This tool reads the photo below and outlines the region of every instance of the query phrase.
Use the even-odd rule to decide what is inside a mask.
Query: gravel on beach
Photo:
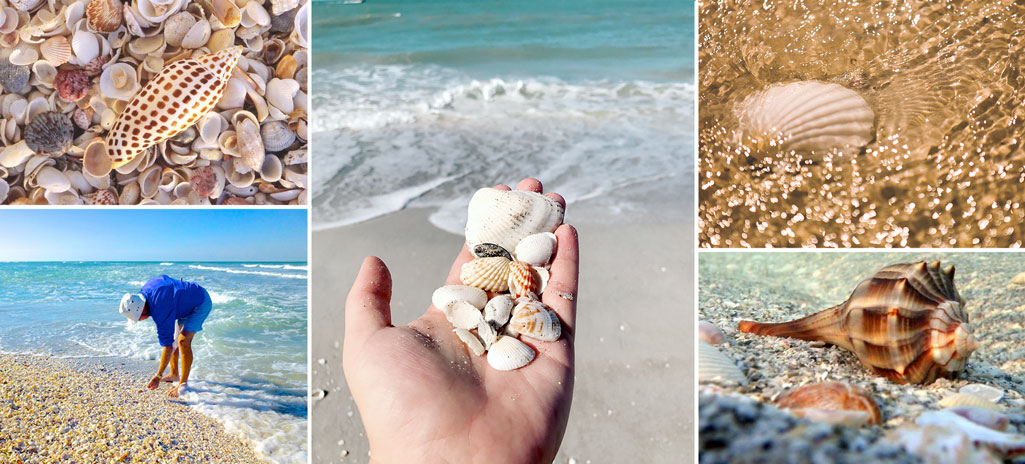
[[[165,396],[170,384],[164,382],[157,391],[145,390],[149,372],[124,367],[124,363],[109,360],[64,359],[27,355],[0,355],[0,461],[34,463],[67,462],[104,462],[257,463],[261,462],[243,442],[227,434],[218,422],[190,409],[186,404]]]

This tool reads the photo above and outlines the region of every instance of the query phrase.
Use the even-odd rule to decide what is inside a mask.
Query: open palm
[[[566,224],[557,228],[558,248],[552,263],[550,280],[541,299],[558,314],[563,324],[562,337],[553,343],[520,338],[539,354],[524,368],[502,372],[491,367],[484,356],[474,356],[454,332],[442,312],[431,305],[421,317],[402,327],[391,326],[391,277],[384,263],[376,257],[367,257],[347,298],[343,357],[344,373],[362,418],[371,447],[372,462],[552,462],[566,428],[573,393],[575,303],[578,269],[578,252],[576,230]],[[472,256],[464,245],[453,265],[445,285],[459,284],[459,270]],[[516,188],[541,193],[541,183],[534,179],[525,179]],[[564,205],[561,195],[547,194]]]

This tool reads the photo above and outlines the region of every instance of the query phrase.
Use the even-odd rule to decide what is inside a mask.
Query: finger
[[[506,185],[502,184],[500,184],[493,187],[494,188],[498,190],[509,191],[512,189]]]
[[[346,300],[345,313],[345,340],[360,340],[391,324],[390,301],[392,290],[392,281],[388,268],[379,258],[370,256],[364,259],[360,270]]]
[[[564,211],[565,211],[566,206],[566,202],[565,200],[560,194],[556,193],[548,193],[544,195],[553,199],[562,206]]]
[[[517,183],[517,190],[529,191],[537,193],[541,193],[543,191],[543,187],[540,181],[534,178],[526,178]]]
[[[461,285],[462,283],[460,276],[462,265],[472,260],[474,258],[465,244],[464,244],[460,252],[453,263],[446,281],[445,285]]]
[[[563,223],[555,232],[557,239],[557,249],[550,270],[550,279],[542,295],[542,301],[558,314],[564,325],[564,329],[573,334],[575,323],[579,265],[578,256],[578,236],[575,227]]]

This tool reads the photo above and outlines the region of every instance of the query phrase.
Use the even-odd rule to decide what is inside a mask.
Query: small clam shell
[[[720,382],[730,384],[746,385],[749,381],[744,374],[730,358],[712,346],[702,341],[698,341],[699,348],[698,359],[698,381],[702,384],[712,382]]]
[[[222,25],[226,28],[233,28],[239,24],[241,20],[241,11],[232,0],[212,0],[211,5],[215,16]]]
[[[15,65],[30,66],[39,58],[39,51],[31,44],[27,43],[23,43],[18,46],[9,54],[8,58],[11,63]]]
[[[490,257],[486,258],[478,258],[466,263],[461,267],[460,278],[463,284],[479,288],[486,291],[495,292],[503,292],[509,289],[509,283],[510,261],[503,257]]]
[[[994,403],[998,402],[1004,397],[1004,390],[983,384],[970,384],[964,386],[959,389],[959,393],[973,395],[985,399]]]
[[[0,178],[0,204],[4,204],[8,196],[10,191],[10,187],[8,183],[4,179]]]
[[[954,393],[945,397],[938,402],[944,408],[968,407],[975,408],[988,409],[993,411],[1002,412],[1003,408],[998,404],[987,399],[972,394],[960,393]]]
[[[274,78],[267,82],[265,96],[267,102],[285,114],[291,113],[295,108],[293,100],[300,90],[300,86],[298,82],[293,79],[284,79]]]
[[[307,151],[304,147],[303,149],[292,150],[287,153],[283,160],[285,164],[290,166],[300,164],[307,164]]]
[[[285,55],[277,64],[275,68],[275,77],[282,79],[293,79],[297,70],[298,64],[293,55]]]
[[[93,30],[98,32],[109,33],[113,32],[119,28],[123,21],[123,3],[119,0],[91,0],[86,7],[86,14],[88,26]]]
[[[236,126],[240,156],[246,166],[255,171],[259,171],[263,164],[266,153],[263,144],[258,123],[251,118],[240,118]]]
[[[498,327],[504,326],[510,319],[515,303],[513,299],[507,295],[498,295],[488,301],[484,308],[484,317],[485,321],[489,322]]]
[[[7,58],[0,58],[0,84],[3,88],[4,92],[17,93],[25,92],[29,87],[28,83],[30,78],[31,72],[29,67],[12,64]]]
[[[487,357],[488,362],[494,369],[502,371],[508,371],[520,368],[530,363],[534,359],[535,355],[534,350],[516,338],[508,336],[501,336],[492,344],[488,352]]]
[[[90,81],[84,72],[79,69],[66,68],[58,71],[53,82],[60,98],[68,101],[75,102],[81,99],[87,95],[91,87]]]
[[[196,18],[190,13],[186,11],[182,11],[172,16],[165,22],[163,31],[165,42],[172,47],[177,47],[181,46],[183,40],[190,30],[197,22]],[[194,47],[185,47],[188,48],[196,48]]]
[[[270,25],[271,19],[270,15],[262,5],[262,2],[252,1],[248,1],[241,10],[242,14],[240,21],[243,27],[266,26]]]
[[[310,2],[306,2],[297,12],[294,19],[294,26],[292,38],[293,42],[301,48],[305,49],[309,49],[308,24],[308,18],[310,11]]]
[[[118,198],[114,193],[109,190],[100,190],[90,194],[84,195],[89,205],[118,205]]]
[[[140,192],[144,198],[152,198],[157,194],[161,176],[161,170],[160,166],[152,166],[146,169],[139,177]]]
[[[529,300],[518,304],[514,310],[509,323],[516,332],[524,336],[543,341],[557,341],[561,335],[561,324],[556,314],[539,301]]]
[[[432,303],[436,309],[442,310],[451,303],[458,301],[464,301],[469,303],[476,308],[483,308],[488,301],[487,294],[482,290],[478,288],[462,285],[448,285],[439,288],[432,293]]]
[[[264,162],[259,171],[262,180],[269,182],[276,182],[281,179],[283,172],[283,166],[280,158],[273,155],[268,155],[264,157]],[[274,197],[277,199],[281,199],[281,197]]]
[[[209,21],[202,19],[192,26],[188,32],[183,38],[181,42],[181,47],[188,49],[192,49],[201,47],[207,43],[211,36],[211,27]]]
[[[34,78],[31,82],[35,85],[38,85],[44,87],[53,87],[53,83],[57,73],[56,67],[44,60],[34,62],[31,68]]]
[[[513,256],[504,248],[498,245],[490,243],[484,243],[476,245],[472,249],[472,255],[478,258],[500,256],[505,257],[511,261],[513,260]]]
[[[447,318],[455,327],[469,330],[476,328],[483,319],[481,311],[473,305],[465,301],[456,301],[451,303],[443,310]]]
[[[52,111],[46,111],[34,117],[25,129],[24,138],[30,148],[39,154],[61,155],[68,151],[71,147],[74,128],[69,118],[60,112]]]
[[[72,55],[71,43],[63,36],[55,36],[49,38],[40,45],[40,53],[45,60],[54,66],[59,66],[69,61]]]
[[[44,189],[51,192],[64,192],[70,189],[70,180],[64,173],[51,166],[43,166],[35,176],[35,184]]]
[[[295,133],[289,128],[287,123],[283,121],[270,121],[262,125],[261,130],[261,134],[264,146],[267,152],[278,152],[286,149],[292,146],[296,139]]]
[[[126,63],[117,63],[105,69],[101,75],[100,82],[100,88],[104,95],[109,98],[125,101],[129,101],[139,90],[140,86],[137,78],[136,69],[132,66]]]
[[[124,205],[136,205],[141,195],[139,183],[134,181],[124,186],[119,197],[119,204]]]
[[[816,410],[852,412],[861,413],[863,419],[851,416],[820,414],[815,417],[825,417],[856,425],[867,423],[871,425],[878,425],[882,423],[882,418],[877,405],[870,395],[862,389],[848,384],[837,382],[826,382],[822,383],[807,384],[790,391],[778,400],[778,406],[783,409],[790,409],[801,417],[803,410]]]
[[[706,321],[699,321],[698,326],[698,333],[699,339],[711,345],[717,345],[722,343],[725,341],[725,337],[721,329],[713,324]]]
[[[517,298],[539,294],[539,283],[530,265],[520,261],[512,261],[509,265],[508,284],[508,288],[513,298]]]
[[[483,355],[486,349],[477,336],[467,330],[459,328],[453,330],[456,334],[467,346],[474,355],[479,356]]]
[[[202,197],[218,198],[223,190],[226,180],[224,172],[220,167],[210,166],[199,167],[194,169],[192,176],[189,180],[189,184],[194,192]]]
[[[528,263],[532,266],[542,267],[546,266],[554,253],[556,248],[557,239],[554,233],[549,232],[545,232],[528,236],[519,241],[515,249],[516,260]]]
[[[75,57],[72,61],[73,64],[84,65],[90,62],[100,56],[101,49],[101,39],[96,35],[86,30],[78,30],[73,34],[71,42],[72,49]]]
[[[233,195],[229,195],[221,204],[223,205],[240,206],[247,206],[252,205],[244,198]]]
[[[272,10],[273,15],[277,16],[287,11],[291,10],[295,8],[299,5],[299,0],[271,0]]]
[[[108,175],[112,169],[112,161],[109,155],[105,142],[101,138],[96,138],[87,146],[83,156],[83,170],[91,176],[100,177]]]
[[[234,45],[236,36],[233,29],[220,29],[212,33],[206,45],[213,53],[230,47]]]

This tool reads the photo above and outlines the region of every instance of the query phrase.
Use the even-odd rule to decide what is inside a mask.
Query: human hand
[[[538,353],[531,363],[519,369],[502,372],[491,367],[484,356],[474,356],[457,336],[442,311],[431,306],[422,316],[404,327],[391,326],[391,277],[385,264],[377,257],[366,257],[346,301],[343,370],[367,432],[373,462],[416,462],[444,460],[450,462],[551,462],[555,457],[566,428],[572,397],[574,377],[574,336],[578,266],[578,245],[576,229],[564,223],[555,232],[559,244],[551,266],[551,277],[541,299],[560,316],[563,336],[553,343],[520,338]],[[452,266],[446,285],[459,284],[460,267],[473,258],[465,244]],[[534,179],[523,179],[516,188],[541,193],[541,183]],[[549,196],[566,205],[563,197],[550,192]],[[560,295],[574,295],[570,301]]]
[[[158,375],[154,375],[150,380],[146,386],[147,389],[152,390],[156,389],[159,385],[161,377]]]

